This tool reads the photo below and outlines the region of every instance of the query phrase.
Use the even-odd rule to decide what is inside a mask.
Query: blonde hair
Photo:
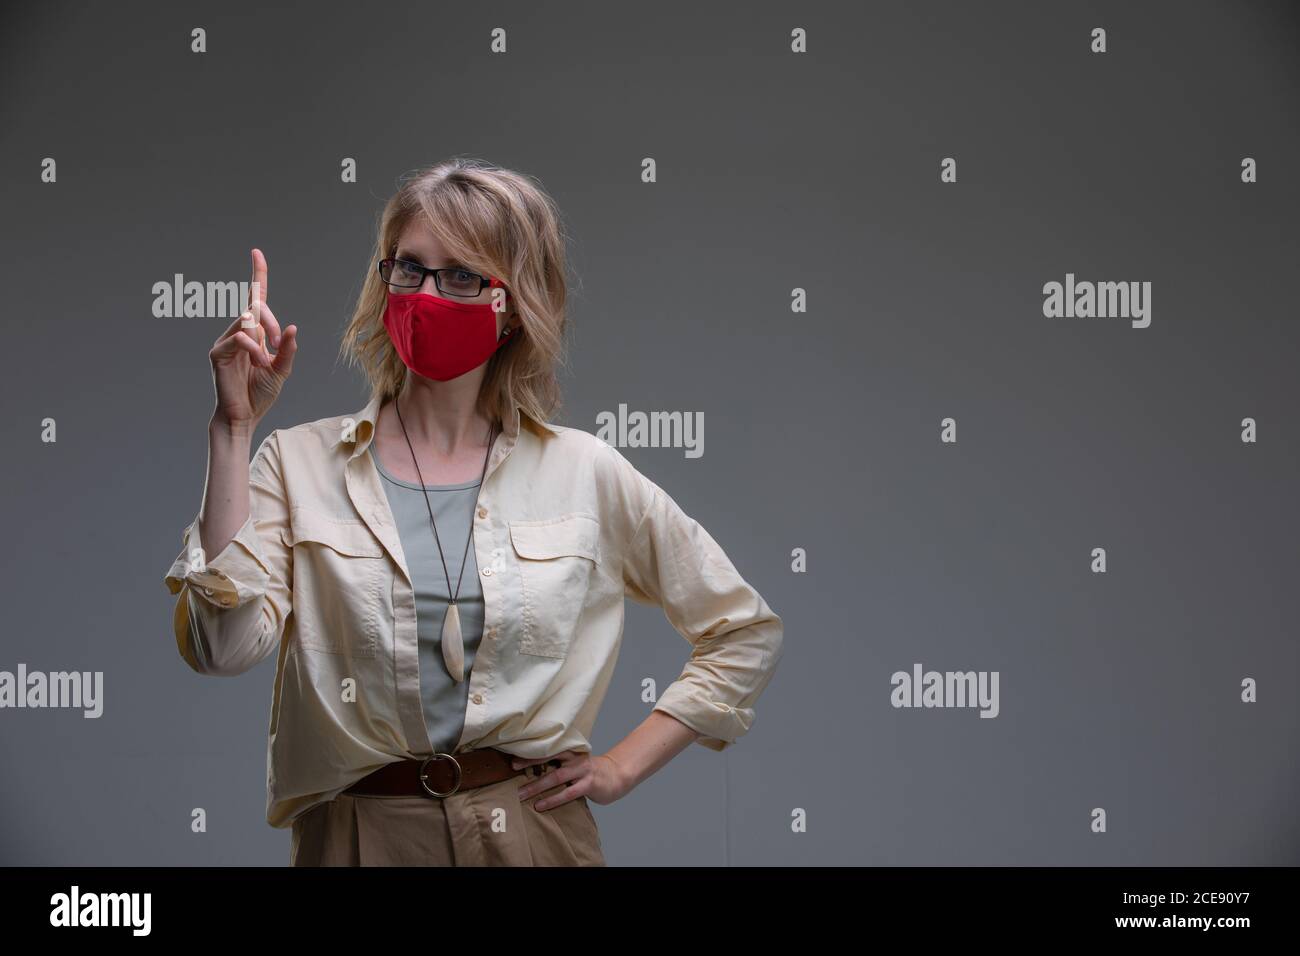
[[[352,316],[341,340],[340,357],[362,368],[371,386],[371,398],[391,399],[400,391],[407,371],[382,322],[388,291],[375,266],[380,259],[394,256],[402,231],[421,215],[452,257],[474,270],[501,280],[506,285],[513,310],[518,312],[522,330],[490,357],[479,399],[479,409],[488,419],[500,422],[516,403],[535,421],[548,422],[562,402],[555,369],[565,361],[567,323],[566,312],[565,239],[558,207],[531,177],[476,159],[457,157],[408,173],[383,209],[379,222],[375,258],[370,264]]]

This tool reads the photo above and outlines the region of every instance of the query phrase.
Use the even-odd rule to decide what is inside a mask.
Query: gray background
[[[748,736],[723,755],[694,745],[620,802],[594,807],[610,864],[1300,864],[1297,816],[1296,427],[1297,7],[1271,3],[414,4],[385,23],[374,6],[313,4],[282,11],[225,3],[7,4],[0,18],[6,373],[1,377],[6,537],[2,669],[105,671],[106,715],[91,721],[70,710],[0,710],[0,861],[10,864],[285,864],[290,832],[265,826],[265,744],[275,657],[235,681],[197,676],[178,657],[163,576],[201,499],[213,391],[206,353],[225,319],[153,319],[151,285],[178,272],[200,281],[248,280],[248,248],[266,251],[276,315],[302,329],[294,378],[257,433],[362,407],[363,380],[336,363],[338,338],[369,262],[377,214],[401,172],[454,154],[478,156],[537,176],[561,205],[571,237],[574,337],[561,423],[592,430],[601,409],[703,411],[706,455],[690,461],[676,448],[624,452],[710,530],[786,623],[786,654]],[[656,609],[629,603],[625,647],[592,744],[600,753],[642,720],[641,677],[672,681],[690,649]],[[1001,714],[891,708],[889,675],[916,662],[941,670],[1000,670]],[[1153,321],[1043,318],[1041,285],[1077,278],[1153,282]],[[405,88],[426,100],[428,119],[396,126],[381,107],[385,90]],[[80,282],[55,281],[50,256],[80,262]],[[509,54],[486,52],[492,27],[508,28]],[[1091,27],[1108,28],[1110,53],[1089,53]],[[359,184],[338,182],[343,156],[359,159]],[[1261,182],[1239,182],[1241,157],[1257,158]],[[959,183],[938,182],[942,157],[958,158]],[[809,289],[809,313],[790,314],[792,287]],[[788,52],[794,26],[809,30],[809,54]],[[38,181],[44,156],[59,160],[57,186]],[[1244,416],[1259,420],[1259,444],[1238,441]],[[1239,702],[1242,677],[1259,680],[1259,703]],[[658,184],[638,181],[643,156],[658,159]],[[940,444],[939,421],[958,419],[958,444]],[[194,25],[208,29],[208,53],[188,52]],[[1110,832],[1091,834],[1089,811],[1106,807]],[[1108,550],[1109,574],[1089,573],[1089,552]],[[189,832],[193,806],[208,809],[208,833]],[[58,443],[39,442],[43,417],[58,420]],[[808,573],[790,572],[793,547],[808,549]],[[440,127],[438,104],[451,100],[460,123]],[[808,811],[808,833],[790,832],[794,807]]]

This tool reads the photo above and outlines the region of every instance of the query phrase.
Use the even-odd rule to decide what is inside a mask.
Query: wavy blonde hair
[[[457,157],[406,174],[384,208],[379,221],[376,248],[353,313],[341,340],[340,357],[362,368],[371,386],[371,398],[390,399],[400,392],[407,370],[382,324],[388,291],[375,266],[380,259],[394,256],[402,231],[421,215],[451,255],[470,268],[503,281],[521,321],[521,332],[491,356],[478,400],[480,413],[499,423],[516,402],[535,421],[547,422],[562,403],[555,369],[566,360],[566,312],[565,237],[557,205],[531,177],[476,159]]]

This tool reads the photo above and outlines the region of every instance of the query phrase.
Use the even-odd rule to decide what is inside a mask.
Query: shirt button
[[[483,576],[490,576],[492,573],[492,567],[484,567],[481,572]]]
[[[486,507],[480,507],[477,513],[480,518],[484,518],[488,516],[488,511]]]
[[[482,695],[478,693],[474,694],[472,699],[475,704],[482,704]]]

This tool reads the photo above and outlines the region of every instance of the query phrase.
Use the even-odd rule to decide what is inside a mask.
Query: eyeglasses
[[[378,263],[378,271],[383,280],[395,293],[402,294],[413,292],[422,286],[426,275],[433,274],[437,290],[444,295],[460,297],[476,297],[492,281],[474,272],[459,268],[430,269],[412,261],[394,258],[385,258]]]

